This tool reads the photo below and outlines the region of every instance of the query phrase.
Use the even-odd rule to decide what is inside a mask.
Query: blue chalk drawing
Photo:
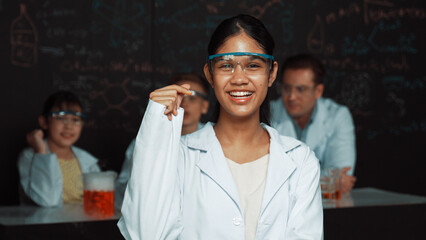
[[[92,5],[92,9],[96,17],[92,22],[90,30],[94,34],[98,34],[106,32],[109,32],[109,40],[112,46],[116,48],[120,46],[126,38],[125,36],[128,35],[135,39],[143,35],[144,31],[144,24],[148,21],[145,19],[146,11],[142,3],[138,2],[133,2],[129,4],[124,0],[116,0],[114,5],[111,5],[105,1],[99,0],[95,0]]]

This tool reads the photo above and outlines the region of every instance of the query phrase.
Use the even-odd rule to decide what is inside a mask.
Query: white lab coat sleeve
[[[348,171],[348,175],[353,175],[356,159],[355,134],[354,126],[353,121],[351,115],[349,111],[346,107],[342,107],[336,114],[335,118],[333,135],[330,137],[330,141],[326,149],[325,156],[325,166],[322,168],[338,168],[351,167],[351,170]]]
[[[320,185],[319,186],[320,171],[319,162],[312,151],[308,147],[299,149],[294,151],[299,151],[302,157],[304,156],[304,162],[297,167],[300,168],[300,172],[298,176],[297,183],[294,196],[291,203],[291,210],[289,214],[288,226],[285,239],[293,239],[318,240],[322,238],[323,230],[323,212]]]
[[[122,165],[121,171],[118,177],[115,182],[115,190],[114,199],[115,205],[117,208],[121,208],[124,195],[130,175],[132,163],[133,154],[136,140],[134,139],[129,145],[125,153],[125,159]]]
[[[133,164],[130,177],[124,197],[122,209],[122,216],[118,224],[121,232],[126,239],[145,239],[149,240],[166,239],[177,239],[182,231],[181,216],[181,211],[180,182],[178,174],[178,166],[183,157],[180,154],[180,140],[183,117],[183,108],[178,109],[178,115],[173,117],[171,121],[164,114],[165,106],[150,100],[143,118],[142,123],[137,136],[133,159]]]
[[[31,149],[28,148],[22,151],[18,159],[18,169],[20,177],[20,184],[26,196],[40,206],[47,207],[53,207],[62,205],[62,193],[63,189],[62,176],[58,161],[56,154],[49,153],[47,154],[42,154],[36,153]]]

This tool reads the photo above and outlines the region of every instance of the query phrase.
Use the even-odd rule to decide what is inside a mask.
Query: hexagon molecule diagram
[[[130,101],[135,101],[140,98],[131,94],[127,88],[129,81],[130,83],[130,78],[126,77],[122,82],[118,83],[114,83],[110,82],[108,78],[103,78],[100,82],[100,84],[105,86],[104,90],[99,91],[95,91],[90,94],[90,98],[95,99],[100,97],[107,107],[99,112],[102,114],[106,114],[109,110],[117,110],[121,112],[125,115],[129,114],[128,110],[125,109],[125,105]]]

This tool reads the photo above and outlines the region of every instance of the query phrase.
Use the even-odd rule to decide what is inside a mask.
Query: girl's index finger
[[[180,87],[181,87],[186,91],[181,92],[185,95],[194,95],[194,93],[191,89],[190,91],[190,84],[185,83],[185,84],[180,85]]]

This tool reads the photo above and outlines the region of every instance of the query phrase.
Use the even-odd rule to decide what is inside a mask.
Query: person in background
[[[195,91],[195,95],[189,96],[185,96],[180,106],[185,110],[183,121],[181,134],[184,135],[194,132],[202,127],[203,125],[200,121],[202,116],[208,112],[209,104],[208,98],[209,96],[209,85],[206,79],[205,79],[200,75],[196,73],[180,73],[173,75],[169,83],[170,85],[175,84],[179,85],[186,84],[191,84],[191,89]],[[135,145],[135,139],[133,139],[126,150],[125,155],[125,159],[122,165],[121,171],[115,183],[115,202],[116,208],[120,208],[121,206],[128,180],[130,176],[132,158]]]
[[[72,93],[67,91],[59,91],[49,96],[45,102],[42,114],[37,118],[41,129],[36,129],[28,133],[26,137],[29,147],[24,149],[20,154],[17,164],[20,177],[21,201],[22,204],[33,203],[45,207],[51,207],[60,206],[64,203],[83,202],[83,191],[82,174],[90,172],[99,172],[98,160],[88,152],[73,145],[79,139],[84,123],[85,116],[82,112],[82,105],[78,98]]]
[[[267,239],[320,239],[323,231],[323,212],[319,182],[320,174],[319,161],[308,147],[296,139],[279,135],[276,130],[268,126],[269,112],[268,90],[276,79],[278,64],[273,58],[274,40],[261,21],[249,15],[240,15],[223,20],[213,33],[208,46],[208,57],[204,67],[204,74],[214,91],[219,111],[215,123],[209,122],[200,130],[181,137],[184,110],[180,107],[185,95],[193,95],[191,84],[165,86],[150,93],[150,99],[137,136],[133,157],[133,166],[121,209],[122,215],[118,225],[125,239],[225,239],[240,240]]]
[[[356,155],[354,125],[350,112],[347,107],[338,104],[330,99],[322,98],[324,87],[324,82],[325,71],[323,66],[319,60],[312,56],[307,54],[300,54],[288,58],[282,66],[281,98],[271,102],[271,112],[272,114],[271,125],[275,128],[283,135],[294,137],[306,143],[315,153],[316,157],[320,160],[321,170],[338,168],[342,169],[341,173],[342,193],[349,192],[353,187],[356,179],[353,175]]]

